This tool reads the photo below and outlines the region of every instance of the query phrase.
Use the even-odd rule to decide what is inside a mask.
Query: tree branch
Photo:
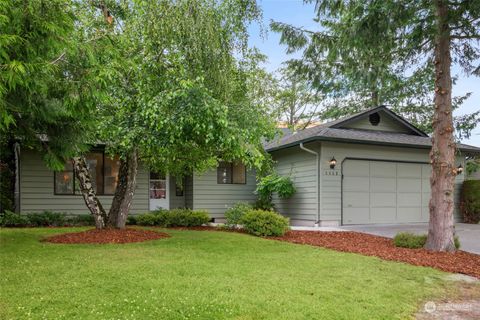
[[[480,34],[476,35],[451,35],[451,39],[479,39],[480,41]]]

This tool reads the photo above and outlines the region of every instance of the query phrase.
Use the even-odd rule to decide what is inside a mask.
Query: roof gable
[[[400,116],[388,109],[384,105],[376,108],[360,113],[336,122],[329,127],[333,128],[350,129],[368,130],[390,132],[415,135],[417,136],[428,137],[428,135]]]

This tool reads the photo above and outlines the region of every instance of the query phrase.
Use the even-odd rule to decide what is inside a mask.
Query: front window
[[[87,167],[88,167],[92,182],[93,188],[98,195],[113,195],[115,191],[118,179],[118,174],[120,165],[120,161],[118,157],[110,158],[101,151],[88,153],[85,158]],[[75,173],[73,164],[70,160],[65,166],[64,171],[58,171],[54,173],[54,193],[60,195],[68,195],[81,194],[78,180],[75,177]]]
[[[72,162],[69,162],[65,164],[64,171],[59,171],[55,172],[55,184],[54,186],[55,190],[55,194],[74,194],[74,180],[75,176],[74,175],[73,166]]]
[[[153,172],[151,172],[150,175],[150,199],[166,199],[166,176],[162,174]]]
[[[246,168],[244,164],[237,162],[232,163],[228,162],[220,162],[217,168],[217,184],[246,184]]]

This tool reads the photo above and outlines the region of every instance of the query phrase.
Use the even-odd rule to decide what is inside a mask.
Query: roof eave
[[[297,141],[287,144],[279,146],[274,147],[269,149],[265,149],[268,153],[296,146],[302,143],[306,143],[316,141],[340,142],[344,143],[363,144],[372,145],[391,146],[395,146],[407,148],[426,149],[431,149],[431,146],[423,145],[390,142],[374,141],[363,140],[355,139],[335,138],[331,137],[321,137],[317,136]],[[466,154],[473,155],[480,155],[480,147],[477,151],[469,148],[460,148],[458,149]]]

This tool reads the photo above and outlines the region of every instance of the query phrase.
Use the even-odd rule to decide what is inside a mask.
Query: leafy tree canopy
[[[435,18],[430,2],[420,1],[405,2],[399,1],[351,1],[327,0],[316,2],[316,14],[317,30],[309,30],[280,22],[272,21],[271,26],[274,31],[281,33],[281,43],[286,44],[289,52],[303,51],[302,59],[294,59],[289,62],[299,74],[306,76],[315,88],[325,93],[327,98],[324,102],[322,118],[336,118],[378,105],[388,105],[426,132],[432,132],[431,120],[434,112],[433,101],[434,86],[433,57]],[[462,66],[467,74],[479,74],[479,68],[475,64],[479,57],[478,48],[471,40],[473,35],[478,34],[479,25],[478,12],[478,1],[465,1],[451,4],[456,10],[452,10],[452,27],[456,32],[453,50],[455,62]],[[480,121],[479,112],[455,118],[457,138],[469,137],[471,131]],[[457,109],[470,94],[453,98],[452,108]]]
[[[40,149],[44,154],[47,164],[54,168],[63,168],[63,160],[86,148],[88,128],[92,124],[91,114],[99,95],[97,80],[99,76],[95,67],[93,41],[87,42],[81,33],[76,31],[78,5],[74,1],[64,0],[41,1],[37,0],[25,1],[14,0],[0,2],[0,134],[5,135],[12,139],[21,139],[24,146]]]

